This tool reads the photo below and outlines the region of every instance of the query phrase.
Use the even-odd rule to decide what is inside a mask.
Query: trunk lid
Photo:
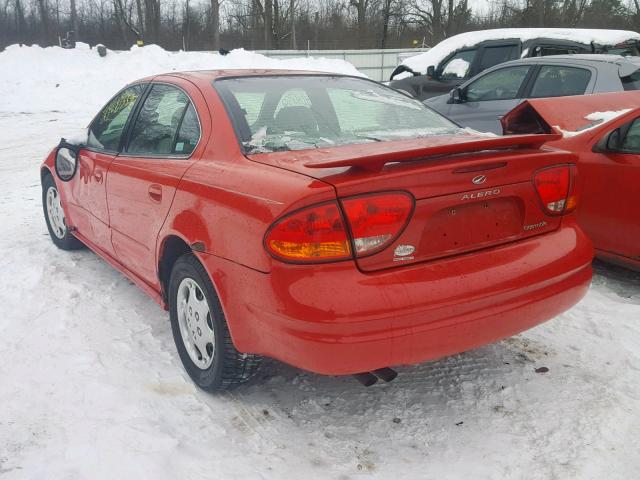
[[[407,191],[415,197],[415,208],[406,227],[393,242],[381,251],[355,259],[362,271],[372,271],[412,264],[465,253],[510,242],[555,230],[559,227],[561,217],[547,215],[543,209],[533,183],[533,175],[537,170],[553,165],[574,163],[574,156],[564,151],[539,149],[545,141],[558,139],[558,135],[524,135],[509,137],[483,137],[465,136],[345,146],[333,148],[258,154],[249,156],[251,160],[295,171],[316,178],[333,185],[339,198],[374,192]]]

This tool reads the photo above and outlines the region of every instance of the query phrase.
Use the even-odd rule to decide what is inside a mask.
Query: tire
[[[58,190],[52,175],[48,174],[44,178],[42,184],[42,202],[45,221],[51,238],[54,244],[59,248],[65,250],[75,250],[84,248],[84,245],[76,238],[72,234],[66,224],[64,211],[60,202],[60,198]]]
[[[239,353],[234,347],[220,301],[205,269],[194,255],[190,253],[182,256],[175,263],[171,274],[169,288],[170,319],[175,344],[184,367],[191,378],[201,389],[211,392],[220,391],[244,382],[256,373],[261,362],[261,357],[255,355]]]

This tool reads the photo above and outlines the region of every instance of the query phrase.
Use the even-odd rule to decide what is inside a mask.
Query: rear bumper
[[[451,258],[374,273],[362,273],[350,262],[316,266],[275,265],[270,274],[264,274],[210,255],[199,256],[216,284],[236,347],[241,351],[265,355],[304,369],[324,374],[348,374],[402,364],[413,364],[464,351],[511,336],[554,317],[569,308],[583,297],[590,283],[593,252],[590,242],[573,221],[565,219],[561,228],[554,232],[503,246]]]

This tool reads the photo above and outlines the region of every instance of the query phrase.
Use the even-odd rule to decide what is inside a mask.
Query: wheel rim
[[[186,350],[193,363],[200,369],[206,369],[212,364],[215,351],[215,336],[210,309],[203,291],[194,279],[187,277],[182,280],[178,288],[176,301],[178,321],[181,335]]]
[[[61,203],[59,194],[57,190],[54,186],[48,188],[46,195],[46,206],[49,223],[54,234],[58,239],[64,239],[67,230],[64,213]]]

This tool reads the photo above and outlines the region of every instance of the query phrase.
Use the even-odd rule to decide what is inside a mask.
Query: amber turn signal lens
[[[275,223],[268,232],[265,239],[265,243],[268,250],[273,256],[286,261],[309,263],[340,260],[351,258],[351,248],[340,210],[336,202],[330,202],[301,210],[285,217]]]

